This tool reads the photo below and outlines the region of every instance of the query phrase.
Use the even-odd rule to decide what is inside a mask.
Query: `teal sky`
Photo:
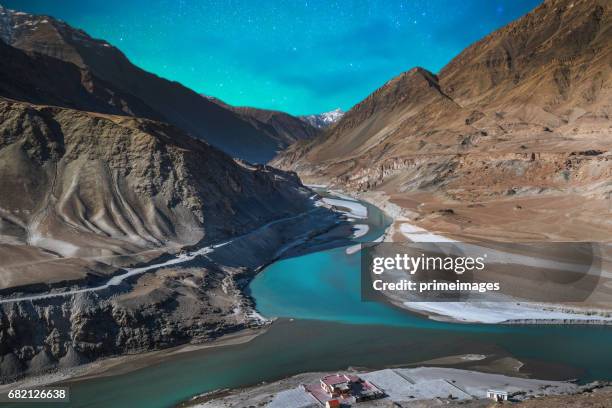
[[[429,0],[349,1],[313,0],[304,1],[268,0],[250,1],[140,0],[0,0],[6,7],[39,14],[49,14],[84,30],[94,37],[103,38],[119,48],[136,64],[163,77],[178,81],[199,92],[217,97],[231,104],[282,110],[295,114],[319,113],[339,107],[347,110],[394,76],[415,66],[421,66],[436,72],[469,44],[533,9],[541,0]]]

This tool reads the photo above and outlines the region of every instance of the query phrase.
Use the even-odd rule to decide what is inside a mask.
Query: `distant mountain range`
[[[41,90],[25,87],[11,90],[34,100],[67,107],[93,103],[92,97],[79,92],[65,98],[57,89],[63,89],[65,84],[52,84],[49,78],[63,78],[62,72],[66,71],[67,80],[72,82],[71,89],[76,92],[80,74],[83,88],[91,88],[90,93],[97,93],[95,105],[109,105],[102,109],[170,123],[236,157],[256,163],[265,163],[299,136],[286,137],[290,132],[279,131],[280,123],[276,123],[274,130],[248,119],[234,111],[212,102],[178,83],[164,79],[143,70],[132,64],[121,51],[105,41],[92,38],[82,30],[76,29],[61,21],[48,16],[39,16],[9,10],[0,6],[0,38],[10,46],[31,53],[36,62],[31,63],[28,69],[37,69],[45,71],[44,67],[35,67],[41,63],[47,64],[56,75],[42,71],[38,77]],[[313,130],[304,130],[304,135],[313,134]],[[28,74],[23,76],[26,80],[32,77]],[[55,60],[46,59],[41,56],[51,57]],[[69,64],[61,65],[58,60]]]
[[[335,123],[341,119],[345,112],[339,108],[328,112],[317,114],[300,116],[300,118],[316,128],[323,129],[328,127]]]
[[[547,0],[530,13],[468,47],[436,74],[416,67],[392,79],[350,110],[332,127],[314,139],[296,142],[271,162],[275,166],[296,171],[304,180],[331,184],[348,190],[369,193],[381,204],[394,204],[392,208],[435,228],[500,239],[498,225],[503,224],[507,232],[500,235],[530,238],[609,240],[609,201],[612,194],[612,120],[612,27],[610,21],[612,2],[604,0]],[[515,211],[507,213],[508,201],[519,210],[532,205],[547,208],[547,212],[531,211],[528,218]],[[444,221],[436,209],[456,208],[445,212]]]

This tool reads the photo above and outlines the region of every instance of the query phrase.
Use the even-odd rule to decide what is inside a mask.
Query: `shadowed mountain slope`
[[[152,118],[159,118],[163,116],[151,110],[146,104],[129,94],[123,94],[104,81],[99,79],[88,70],[66,62],[42,54],[25,52],[10,46],[0,41],[0,95],[11,99],[29,102],[35,104],[53,105],[87,111]]]
[[[37,16],[5,9],[0,6],[0,37],[5,43],[22,50],[46,55],[73,64],[105,82],[117,92],[143,102],[147,108],[139,110],[137,115],[170,123],[202,139],[234,156],[253,162],[265,163],[288,144],[282,139],[275,139],[236,113],[202,97],[195,92],[176,82],[170,81],[143,70],[132,64],[120,50],[102,40],[93,39],[83,31],[74,28],[63,22],[48,16]]]
[[[298,118],[283,112],[247,107],[235,107],[234,111],[238,113],[244,118],[251,122],[254,126],[270,135],[270,137],[287,146],[299,140],[308,140],[314,137],[320,133],[318,129]]]
[[[250,123],[256,128],[267,135],[271,139],[276,141],[278,145],[286,147],[300,140],[307,140],[312,138],[319,134],[321,130],[298,117],[293,116],[284,112],[248,107],[232,106],[217,98],[204,95],[202,96],[224,108],[231,110]]]

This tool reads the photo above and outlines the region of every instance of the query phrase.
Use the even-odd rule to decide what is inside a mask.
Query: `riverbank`
[[[289,249],[295,253],[309,250],[323,240],[339,239],[351,234],[349,228],[342,228],[344,222],[338,213],[313,205],[304,213],[270,222],[251,232],[227,241],[181,253],[173,257],[164,257],[160,262],[129,270],[113,277],[103,285],[60,292],[29,295],[23,299],[4,299],[3,310],[9,322],[38,335],[18,338],[22,346],[31,348],[33,352],[26,363],[9,353],[0,360],[1,382],[13,382],[47,373],[52,375],[39,377],[45,382],[62,381],[88,372],[100,359],[117,358],[116,362],[121,363],[121,356],[150,352],[190,343],[205,343],[267,325],[269,322],[258,314],[245,288],[262,267],[272,262]],[[44,333],[58,327],[70,327],[70,333],[59,332],[49,339]],[[57,349],[65,357],[54,359]],[[84,365],[85,371],[72,368]]]
[[[222,336],[215,340],[200,344],[188,344],[161,350],[136,354],[125,355],[98,360],[94,362],[73,367],[62,369],[52,372],[30,377],[11,383],[0,385],[0,394],[5,393],[12,389],[32,388],[69,382],[73,383],[88,380],[125,374],[156,364],[160,364],[164,362],[188,353],[205,350],[238,345],[247,343],[266,331],[269,325],[263,325],[257,328],[251,328]]]
[[[397,306],[434,320],[460,323],[519,324],[569,324],[612,325],[612,304],[606,305],[606,286],[610,281],[610,272],[606,269],[612,267],[612,262],[604,252],[600,267],[602,271],[601,281],[596,292],[583,305],[552,304],[526,301],[517,298],[511,302],[404,302],[392,301]],[[452,233],[441,231],[432,232],[421,226],[422,214],[415,210],[419,205],[412,209],[403,207],[393,202],[387,194],[380,192],[367,192],[354,195],[358,198],[380,208],[394,219],[380,240],[386,242],[464,242],[478,242],[475,236],[465,236],[456,231]],[[339,191],[335,193],[348,197],[347,192]],[[448,222],[441,220],[442,225],[448,227]]]
[[[122,374],[110,375],[60,383],[69,387],[73,406],[95,408],[168,408],[199,394],[217,390],[254,386],[263,382],[269,383],[301,373],[342,371],[349,367],[366,367],[370,370],[404,367],[433,366],[450,367],[557,381],[578,378],[584,383],[600,379],[612,380],[612,356],[608,353],[612,335],[609,329],[592,327],[469,325],[445,324],[411,316],[414,325],[407,327],[391,326],[383,323],[378,325],[349,324],[299,319],[278,319],[248,342],[224,347],[213,347],[176,354],[158,363],[149,362],[142,368]]]
[[[429,407],[461,402],[461,406],[488,406],[492,401],[486,397],[490,389],[506,392],[511,400],[516,402],[533,400],[537,401],[550,396],[573,396],[594,392],[612,392],[612,387],[605,383],[595,383],[579,386],[571,382],[549,381],[516,377],[506,375],[451,368],[431,367],[418,367],[416,368],[391,368],[374,371],[351,369],[343,370],[339,374],[356,376],[372,384],[384,392],[384,396],[378,400],[361,402],[355,405],[363,408],[389,406],[390,405]],[[335,372],[314,372],[301,374],[270,383],[234,390],[220,390],[195,397],[176,407],[210,408],[222,406],[232,407],[261,406],[272,408],[300,408],[321,406],[316,398],[325,397],[325,394],[315,396],[310,390],[318,388],[320,379]]]

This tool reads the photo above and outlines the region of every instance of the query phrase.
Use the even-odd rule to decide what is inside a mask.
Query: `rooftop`
[[[344,383],[351,382],[356,382],[361,381],[359,377],[354,375],[336,374],[331,374],[333,375],[328,375],[321,378],[321,382],[329,386],[332,386]]]

